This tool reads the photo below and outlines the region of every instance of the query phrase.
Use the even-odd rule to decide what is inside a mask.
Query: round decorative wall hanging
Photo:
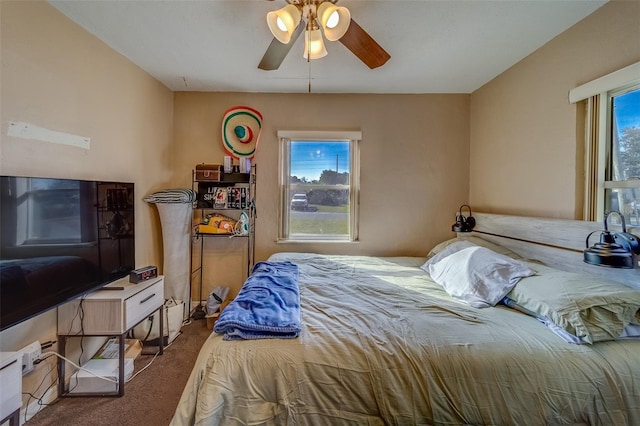
[[[237,158],[250,158],[254,156],[261,130],[262,124],[262,116],[260,112],[252,108],[245,106],[237,106],[227,110],[224,115],[222,122],[222,140],[225,151],[230,155]]]

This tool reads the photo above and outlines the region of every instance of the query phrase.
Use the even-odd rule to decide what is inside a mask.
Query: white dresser
[[[22,361],[20,352],[0,352],[0,425],[9,420],[10,426],[19,426],[20,409],[22,404],[22,397],[21,393],[22,387]]]
[[[67,338],[89,336],[119,336],[119,374],[118,391],[114,393],[106,393],[100,395],[124,395],[124,343],[126,333],[136,325],[159,310],[159,319],[160,335],[163,335],[164,318],[164,279],[162,275],[136,284],[129,283],[127,278],[116,281],[101,289],[71,301],[58,307],[58,320],[57,333],[59,337],[60,352],[64,355]],[[59,396],[69,395],[66,389],[66,380],[59,380]],[[58,367],[59,377],[65,378],[65,364],[64,360],[58,360]],[[163,354],[163,345],[159,346],[159,353]],[[73,396],[81,396],[85,394],[74,393]]]

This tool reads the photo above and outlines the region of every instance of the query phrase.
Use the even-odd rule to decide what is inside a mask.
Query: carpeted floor
[[[53,404],[46,407],[26,423],[30,426],[115,425],[160,426],[169,424],[202,344],[211,333],[202,319],[182,327],[182,332],[164,352],[162,356],[157,356],[152,365],[125,385],[125,395],[121,397],[78,397],[60,398]],[[152,355],[141,355],[135,362],[135,373],[152,359]]]

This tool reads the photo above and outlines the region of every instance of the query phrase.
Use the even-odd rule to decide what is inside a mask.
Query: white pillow
[[[429,274],[429,265],[436,263],[448,256],[461,250],[472,247],[477,247],[477,245],[465,240],[460,240],[449,244],[436,254],[428,259],[420,268]]]
[[[467,241],[477,246],[481,246],[489,249],[497,253],[502,254],[515,259],[523,260],[523,257],[509,249],[503,246],[486,240],[476,236],[465,236],[461,237],[451,238],[440,243],[433,247],[427,255],[427,258],[430,258],[437,254],[451,244],[462,240]]]
[[[434,281],[441,285],[452,297],[459,299],[476,308],[482,308],[494,306],[514,287],[521,278],[536,274],[523,263],[511,258],[494,252],[484,247],[469,247],[449,255],[443,259],[428,266],[429,273]]]

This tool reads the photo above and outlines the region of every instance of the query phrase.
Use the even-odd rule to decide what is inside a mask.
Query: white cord
[[[125,381],[128,382],[134,378],[139,374],[146,369],[152,364],[159,354],[159,351],[154,354],[154,355],[152,359],[143,367],[137,372],[129,378],[129,379]],[[174,342],[172,342],[165,346],[164,346],[163,350],[165,350],[170,347],[173,343]]]
[[[90,370],[80,366],[71,360],[61,355],[56,352],[43,352],[39,359],[42,360],[47,358],[52,355],[54,355],[68,362],[75,367],[81,370],[85,371],[94,376],[100,379],[113,383],[118,383],[118,381],[107,377],[101,376],[97,374]]]
[[[152,359],[142,368],[137,372],[131,376],[128,380],[125,381],[125,383],[127,383],[137,376],[139,374],[150,366],[157,357],[159,353],[160,352],[156,352]]]

